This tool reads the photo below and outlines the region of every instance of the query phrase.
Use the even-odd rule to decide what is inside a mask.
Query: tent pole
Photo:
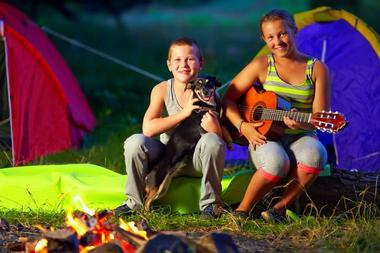
[[[322,46],[321,61],[323,63],[325,63],[326,58],[327,44],[327,40],[325,39],[324,38]],[[333,142],[333,146],[335,157],[335,164],[338,165],[339,163],[338,155],[337,150],[336,144],[335,135],[332,136]]]
[[[11,90],[9,76],[8,62],[7,51],[7,43],[6,38],[4,32],[4,24],[3,20],[0,20],[0,36],[4,43],[5,66],[6,80],[7,84],[8,102],[10,125],[11,142],[12,152],[12,166],[15,166],[15,154],[14,145],[13,130],[12,113],[11,98],[10,94]]]
[[[325,63],[326,52],[327,48],[327,41],[325,38],[323,41],[322,49],[321,58],[321,62]]]

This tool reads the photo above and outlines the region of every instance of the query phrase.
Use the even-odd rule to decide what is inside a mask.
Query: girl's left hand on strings
[[[291,129],[299,129],[300,127],[300,123],[294,120],[290,117],[286,116],[284,116],[284,123]],[[293,108],[290,110],[293,112],[297,112],[297,109]]]

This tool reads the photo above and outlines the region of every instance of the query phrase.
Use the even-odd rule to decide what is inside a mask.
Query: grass
[[[266,248],[271,250],[278,249],[284,252],[379,252],[380,248],[380,220],[370,215],[364,214],[360,215],[349,212],[341,216],[333,216],[329,217],[319,216],[309,216],[305,215],[295,222],[288,222],[277,224],[268,224],[260,219],[246,220],[238,220],[227,213],[217,220],[201,220],[198,214],[184,215],[173,214],[162,209],[146,213],[141,213],[123,218],[127,221],[139,221],[143,219],[147,220],[151,228],[155,231],[181,231],[205,233],[215,231],[220,231],[235,235],[239,235],[247,240],[265,241]],[[64,223],[64,212],[53,212],[49,213],[30,210],[21,211],[7,210],[2,209],[0,212],[1,217],[14,224],[20,223],[26,226],[34,226],[36,223],[46,227],[62,227]]]

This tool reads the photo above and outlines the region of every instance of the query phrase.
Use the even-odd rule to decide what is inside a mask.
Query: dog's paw
[[[158,187],[147,187],[145,188],[146,194],[144,205],[144,207],[145,211],[149,211],[152,205],[153,201],[157,198],[158,192]]]

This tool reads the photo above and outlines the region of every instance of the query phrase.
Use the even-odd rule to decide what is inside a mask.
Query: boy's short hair
[[[276,9],[269,11],[269,12],[262,16],[259,23],[260,27],[259,27],[262,34],[262,24],[269,21],[282,20],[284,20],[288,26],[290,28],[295,32],[297,32],[297,27],[294,19],[292,14],[291,14],[285,10],[277,9]]]
[[[170,59],[171,55],[171,50],[173,46],[178,46],[185,45],[192,46],[197,48],[197,57],[201,60],[203,59],[203,55],[200,47],[198,42],[195,40],[189,37],[182,37],[175,40],[170,44],[168,52],[168,60]]]

